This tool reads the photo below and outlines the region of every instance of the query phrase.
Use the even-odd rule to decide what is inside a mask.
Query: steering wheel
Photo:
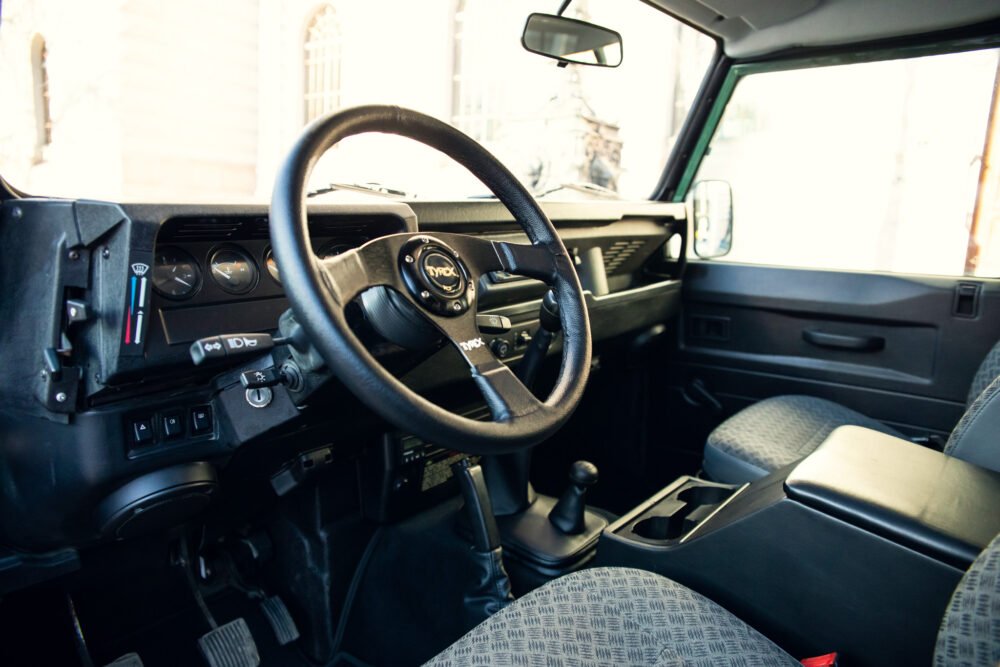
[[[430,442],[472,454],[499,454],[529,447],[552,435],[570,416],[581,399],[590,370],[591,336],[584,295],[572,262],[555,229],[532,196],[498,160],[475,141],[454,128],[425,114],[393,106],[360,106],[323,117],[307,127],[279,170],[270,207],[270,238],[284,286],[297,319],[330,369],[358,398],[387,421]],[[307,222],[305,188],[315,163],[331,147],[346,137],[371,132],[394,134],[418,141],[447,155],[480,179],[508,209],[530,239],[531,245],[501,242],[455,233],[403,233],[381,237],[330,259],[318,259],[312,249]],[[383,368],[349,328],[344,309],[360,292],[381,285],[397,291],[457,348],[469,366],[473,378],[492,413],[493,421],[476,421],[444,409],[415,393]],[[495,356],[479,332],[475,318],[478,280],[484,273],[503,271],[544,281],[556,294],[564,337],[561,369],[554,389],[543,403]]]

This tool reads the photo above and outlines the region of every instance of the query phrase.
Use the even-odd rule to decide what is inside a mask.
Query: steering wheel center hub
[[[400,268],[405,284],[417,302],[431,312],[444,316],[458,316],[468,311],[474,302],[475,287],[469,270],[456,251],[438,240],[425,236],[415,238],[403,246],[400,255]]]

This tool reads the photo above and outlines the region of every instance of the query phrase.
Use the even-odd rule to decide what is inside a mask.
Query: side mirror
[[[533,13],[528,17],[522,37],[522,45],[528,51],[559,60],[559,65],[564,66],[570,63],[610,67],[616,67],[621,64],[623,56],[621,35],[617,32],[591,23],[555,15]]]
[[[699,257],[708,259],[726,255],[730,251],[732,242],[733,210],[732,191],[728,181],[706,180],[695,184],[688,197],[688,206],[689,214],[693,222],[694,238],[693,249]]]

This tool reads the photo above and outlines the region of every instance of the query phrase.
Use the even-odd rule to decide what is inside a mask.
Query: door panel
[[[692,261],[684,280],[682,322],[671,377],[682,388],[698,378],[723,407],[721,418],[753,402],[770,396],[793,393],[806,394],[834,400],[913,434],[949,432],[961,416],[972,377],[978,365],[1000,335],[1000,281],[995,280],[823,271]],[[957,289],[973,284],[979,286],[972,317],[955,313],[957,304],[966,309],[971,302],[957,299]]]

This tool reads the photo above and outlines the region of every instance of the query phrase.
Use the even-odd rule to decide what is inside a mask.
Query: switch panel
[[[208,439],[215,434],[212,405],[203,404],[190,407],[179,405],[162,406],[153,413],[147,412],[127,417],[125,427],[131,441],[131,448],[136,451],[131,456],[159,450],[161,446],[186,443],[193,439]]]

